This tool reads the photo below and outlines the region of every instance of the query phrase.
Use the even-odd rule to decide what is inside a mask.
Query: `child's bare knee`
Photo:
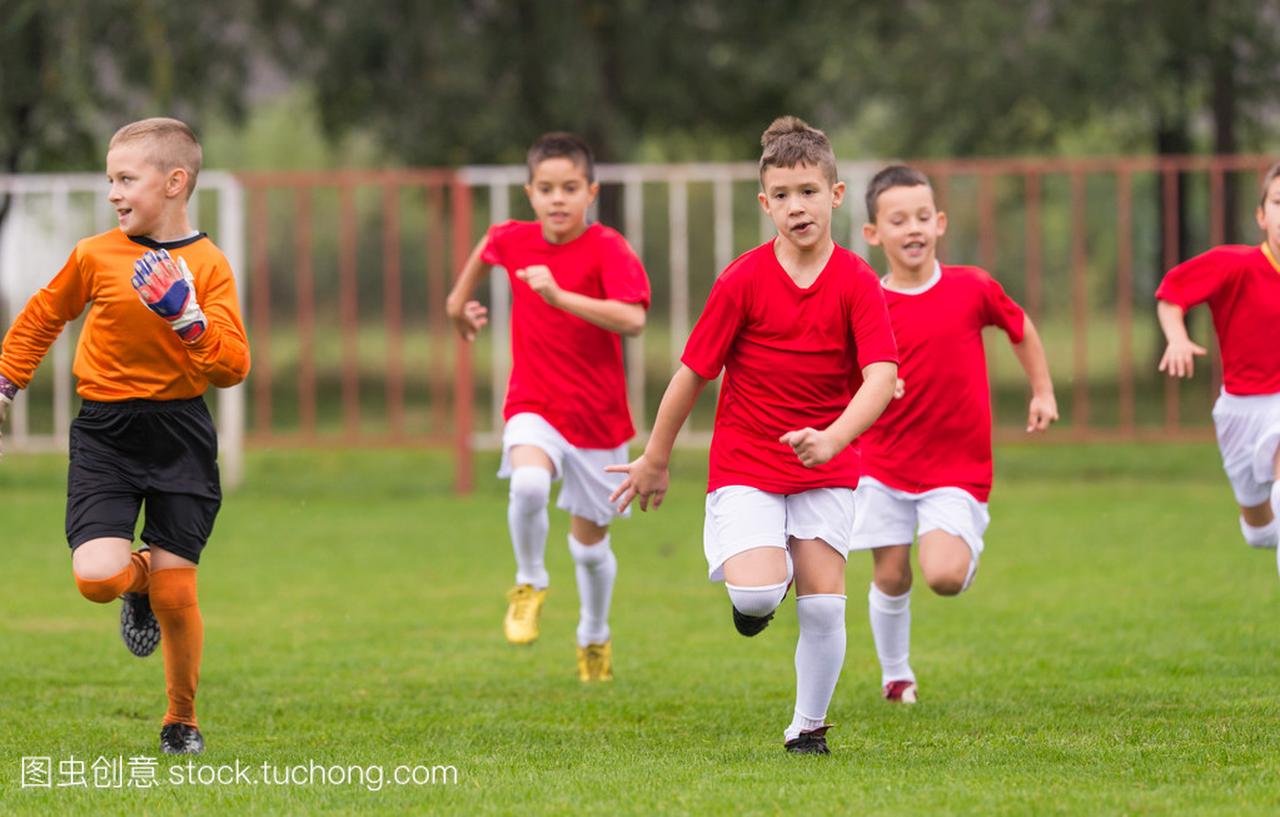
[[[964,590],[967,571],[948,571],[937,575],[926,576],[930,589],[938,595],[947,596],[957,595]]]
[[[909,591],[912,585],[912,573],[910,567],[890,566],[881,567],[877,566],[874,576],[874,582],[881,592],[889,596],[899,596]]]

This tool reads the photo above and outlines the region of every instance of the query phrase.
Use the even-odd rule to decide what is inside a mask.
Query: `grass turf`
[[[175,785],[188,763],[159,757],[156,742],[164,702],[161,660],[128,656],[115,633],[118,607],[88,604],[74,590],[62,535],[65,462],[62,458],[7,456],[0,463],[1,572],[10,591],[0,596],[0,811],[9,814],[351,813],[582,814],[1275,814],[1280,807],[1277,581],[1274,553],[1249,550],[1240,539],[1229,490],[1211,446],[1006,447],[999,452],[988,547],[975,588],[958,599],[939,599],[920,584],[914,596],[913,666],[920,678],[922,703],[912,708],[884,704],[866,617],[869,556],[856,554],[849,567],[849,650],[830,713],[832,757],[790,757],[780,748],[793,697],[794,606],[789,598],[768,631],[751,641],[735,635],[724,590],[707,582],[701,551],[703,455],[678,457],[672,492],[661,510],[618,524],[613,539],[621,563],[613,616],[616,682],[583,688],[574,675],[573,631],[578,610],[563,513],[553,512],[548,562],[553,582],[539,643],[520,649],[503,642],[500,623],[513,568],[506,536],[504,483],[485,475],[473,497],[452,496],[448,460],[421,452],[255,452],[245,488],[228,497],[199,576],[206,640],[198,712],[210,747],[194,767],[243,764],[258,783]],[[297,765],[379,767],[384,783],[262,783],[264,762],[278,775]],[[97,787],[91,766],[100,756],[127,765],[132,757],[157,758],[159,785],[149,789]],[[396,786],[389,775],[400,765],[455,766],[458,782]],[[51,757],[52,789],[22,787],[21,758]],[[86,787],[59,787],[62,760],[84,760]]]

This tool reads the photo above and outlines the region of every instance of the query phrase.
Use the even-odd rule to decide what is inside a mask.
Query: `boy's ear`
[[[1255,217],[1258,227],[1264,231],[1266,231],[1265,216],[1264,208],[1260,205],[1256,210]]]
[[[769,213],[768,203],[766,195],[763,191],[757,193],[757,198],[762,210],[767,214]]]
[[[869,245],[874,246],[880,246],[880,240],[878,236],[878,229],[874,223],[864,223],[862,230],[863,236]]]
[[[185,169],[180,167],[176,167],[170,171],[166,178],[165,189],[166,196],[172,198],[181,195],[185,195],[185,193],[189,179],[189,175]]]
[[[833,199],[833,208],[837,208],[841,205],[846,189],[845,183],[839,181],[834,184],[832,189]]]
[[[523,188],[527,198],[532,201],[533,188],[531,184],[527,183],[523,186]]]
[[[935,217],[937,228],[937,235],[940,237],[944,235],[946,231],[948,222],[945,211],[938,211]]]
[[[593,203],[598,195],[600,188],[599,182],[592,182],[589,186],[589,191],[590,199]]]

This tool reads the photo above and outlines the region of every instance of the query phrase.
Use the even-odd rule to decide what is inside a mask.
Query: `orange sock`
[[[100,603],[108,603],[126,592],[146,592],[149,584],[150,568],[150,551],[136,551],[131,554],[130,564],[118,573],[105,579],[85,579],[76,575],[75,580],[79,590],[85,598]]]
[[[170,568],[153,571],[150,578],[150,603],[161,629],[161,644],[169,705],[163,724],[182,723],[197,727],[194,701],[198,682],[203,643],[203,623],[197,603],[196,568]]]

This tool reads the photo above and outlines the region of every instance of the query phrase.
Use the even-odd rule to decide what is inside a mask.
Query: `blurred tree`
[[[215,4],[192,4],[151,0],[96,0],[87,3],[62,0],[0,0],[0,173],[101,166],[106,140],[119,125],[149,115],[174,115],[198,127],[205,114],[240,116],[244,111],[257,8],[252,0],[229,0]],[[0,196],[0,224],[8,213],[9,198]]]
[[[622,160],[645,135],[664,134],[733,142],[737,155],[749,155],[768,120],[782,113],[809,115],[825,103],[829,83],[859,84],[861,74],[841,74],[841,60],[833,59],[830,14],[837,7],[845,23],[843,48],[862,35],[858,11],[876,4],[801,2],[772,7],[718,0],[557,0],[548,3],[535,0],[431,0],[382,4],[380,13],[295,0],[275,6],[273,20],[289,57],[314,84],[323,122],[330,133],[370,126],[406,162],[428,164],[522,161],[524,147],[543,131],[558,128],[581,132],[603,160]]]

